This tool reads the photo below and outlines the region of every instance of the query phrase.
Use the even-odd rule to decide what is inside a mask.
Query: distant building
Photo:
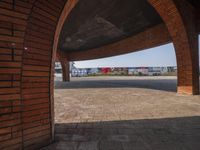
[[[77,68],[75,67],[74,62],[70,62],[70,72],[72,77],[81,77],[93,75],[103,75],[107,74],[112,75],[127,75],[132,76],[130,75],[143,76],[150,76],[169,75],[176,75],[177,73],[177,67],[173,66],[165,67],[119,67],[111,68],[107,67],[101,68],[81,68],[83,69]],[[56,76],[62,76],[62,68],[60,63],[56,61],[55,66],[55,70]]]
[[[135,74],[137,71],[137,69],[133,67],[129,67],[128,70],[128,75],[135,75]]]
[[[168,69],[168,72],[176,72],[177,71],[177,67],[171,66],[166,68]]]
[[[60,62],[55,62],[55,73],[60,74],[58,73],[62,73],[62,68]]]
[[[161,69],[162,71],[161,67],[149,67],[148,70],[148,75],[152,76],[156,76],[161,75]]]
[[[99,73],[100,72],[98,68],[91,68],[87,69],[88,76],[89,75],[95,75]]]
[[[73,77],[86,77],[88,75],[87,70],[88,69],[82,69],[74,68],[73,70],[72,68],[71,75]]]
[[[128,68],[126,67],[115,67],[117,68],[112,68],[111,71],[113,75],[128,75]]]
[[[149,71],[148,68],[149,67],[136,67],[136,75],[143,75],[147,76]]]
[[[168,71],[167,67],[161,67],[161,74],[166,74]]]
[[[111,68],[107,67],[103,68],[100,69],[102,74],[107,74],[111,72]]]

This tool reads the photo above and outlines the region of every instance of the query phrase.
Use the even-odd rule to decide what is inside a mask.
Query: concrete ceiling
[[[59,49],[66,52],[75,51],[80,51],[98,47],[118,41],[134,35],[163,22],[161,18],[149,3],[145,0],[80,0],[76,7],[72,11],[65,23],[59,38]],[[195,6],[199,5],[199,0],[188,0]]]

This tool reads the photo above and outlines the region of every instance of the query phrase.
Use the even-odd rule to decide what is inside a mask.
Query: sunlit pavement
[[[55,129],[56,133],[55,138],[55,143],[43,149],[46,150],[116,150],[199,150],[200,146],[200,96],[189,96],[176,94],[176,77],[92,77],[88,78],[72,78],[71,83],[64,83],[60,81],[55,81],[55,120],[56,124]]]

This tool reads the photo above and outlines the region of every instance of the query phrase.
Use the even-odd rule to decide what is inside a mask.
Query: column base
[[[63,82],[70,82],[70,79],[63,79]]]
[[[177,89],[177,93],[179,94],[192,95],[199,95],[199,90],[195,89],[195,91],[192,86],[178,86]]]

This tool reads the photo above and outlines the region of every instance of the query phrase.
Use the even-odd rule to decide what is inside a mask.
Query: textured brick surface
[[[199,94],[199,75],[198,42],[198,35],[196,31],[196,22],[195,18],[196,18],[193,8],[184,0],[149,0],[149,1],[152,5],[158,12],[165,22],[171,36],[176,52],[177,63],[178,69],[178,93],[195,94]]]
[[[52,138],[51,129],[51,124],[50,93],[50,79],[52,55],[52,50],[55,30],[63,7],[65,3],[65,0],[53,0],[49,1],[37,0],[31,0],[27,1],[21,0],[2,0],[0,3],[0,149],[36,149],[39,147],[46,145],[51,142]]]
[[[72,9],[79,0],[65,0],[51,0],[47,1],[41,0],[1,0],[0,3],[0,149],[36,149],[51,142],[53,133],[53,81],[54,61],[56,53],[59,35],[63,24]],[[180,93],[198,94],[199,90],[198,77],[198,66],[197,33],[195,33],[194,17],[192,8],[183,0],[149,0],[158,12],[165,22],[174,43],[176,50],[179,73],[178,89]],[[118,49],[117,53],[120,54],[122,48],[130,50],[130,45],[135,41],[131,41]],[[153,41],[150,36],[149,46],[157,45],[158,41]],[[142,35],[148,36],[142,32],[141,35],[135,38],[137,43],[141,43],[137,39],[141,39]],[[112,46],[109,47],[108,56],[112,55]],[[137,49],[149,47],[147,40],[146,47],[139,47],[142,45],[137,45]],[[159,40],[161,40],[159,34],[155,36]],[[167,40],[170,34],[165,34]],[[90,54],[91,57],[97,54]]]

